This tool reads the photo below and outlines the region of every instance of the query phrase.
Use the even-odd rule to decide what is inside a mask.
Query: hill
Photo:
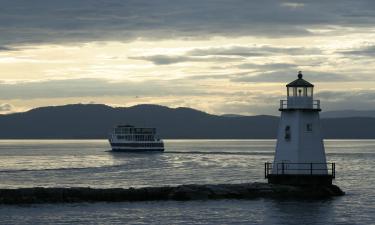
[[[279,117],[262,115],[256,116],[221,116],[209,114],[204,112],[189,108],[170,108],[158,105],[139,105],[131,107],[124,107],[116,108],[104,105],[92,104],[76,104],[74,105],[54,106],[37,108],[26,112],[3,115],[0,116],[0,138],[5,139],[21,138],[28,139],[40,139],[45,138],[50,139],[54,138],[59,139],[83,139],[106,138],[114,125],[121,124],[129,124],[137,126],[156,127],[161,137],[166,138],[213,138],[217,139],[226,138],[243,139],[247,138],[256,139],[276,138],[278,122]],[[363,117],[352,117],[350,118],[330,118],[322,119],[322,125],[323,133],[325,138],[375,138],[375,118]]]

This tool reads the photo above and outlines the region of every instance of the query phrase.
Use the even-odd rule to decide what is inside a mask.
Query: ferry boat
[[[156,132],[156,128],[142,128],[136,127],[129,125],[119,125],[115,127],[110,135],[109,140],[112,150],[113,151],[139,152],[149,151],[153,151],[164,152],[164,144],[162,140],[157,136]]]

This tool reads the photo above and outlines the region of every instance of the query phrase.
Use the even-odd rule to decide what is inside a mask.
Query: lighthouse
[[[320,100],[314,100],[313,91],[314,85],[303,79],[303,75],[300,70],[297,79],[286,85],[287,100],[280,100],[280,106],[281,116],[278,129],[276,148],[273,163],[265,163],[265,175],[269,183],[299,185],[309,185],[332,184],[332,181],[335,177],[335,163],[327,163],[326,159],[325,150],[320,127],[320,123],[319,112],[321,111]]]

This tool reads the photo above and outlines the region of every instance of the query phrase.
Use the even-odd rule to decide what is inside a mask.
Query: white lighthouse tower
[[[327,164],[326,159],[324,146],[320,128],[319,112],[321,111],[320,104],[320,100],[313,100],[313,91],[314,85],[304,80],[300,71],[296,80],[286,85],[287,89],[287,100],[280,100],[280,106],[281,116],[278,129],[276,150],[273,163],[265,163],[265,175],[269,183],[304,185],[311,184],[332,184],[332,180],[335,176],[335,163]]]

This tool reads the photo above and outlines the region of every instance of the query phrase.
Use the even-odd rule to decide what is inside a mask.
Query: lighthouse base
[[[304,186],[309,185],[307,186],[324,185],[332,185],[332,181],[333,177],[332,175],[305,175],[301,174],[297,175],[289,174],[267,174],[268,183],[273,184],[293,185]]]

